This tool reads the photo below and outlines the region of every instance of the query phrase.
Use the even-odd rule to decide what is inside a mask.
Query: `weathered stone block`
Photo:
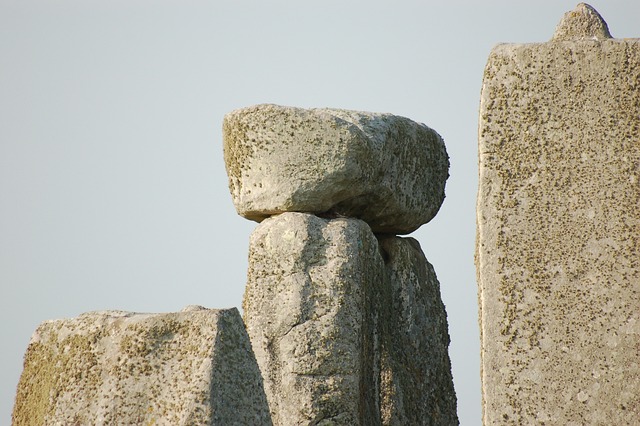
[[[443,140],[436,132],[426,126],[399,116],[332,109],[307,109],[269,105],[258,105],[231,112],[225,116],[223,126],[225,160],[233,202],[240,215],[258,222],[274,214],[289,212],[327,213],[359,218],[367,222],[375,232],[396,233],[410,233],[433,218],[442,204],[449,163]]]
[[[380,245],[385,258],[386,283],[383,289],[375,288],[380,294],[376,312],[381,321],[379,325],[381,338],[381,416],[383,425],[424,425],[441,426],[458,424],[456,395],[454,390],[448,348],[450,342],[445,307],[441,299],[440,286],[433,268],[424,255],[418,242],[412,238],[389,237],[380,239]]]
[[[371,289],[383,276],[382,263],[376,240],[366,224],[358,219],[325,220],[309,214],[287,213],[264,220],[253,233],[250,242],[248,280],[243,303],[245,323],[263,376],[274,425],[308,424],[329,425],[379,425],[378,384],[375,379],[375,359],[378,343],[373,338]]]
[[[272,425],[260,375],[241,317],[236,309],[214,310],[192,308],[179,313],[145,314],[110,311],[87,313],[73,319],[47,321],[41,324],[33,335],[25,356],[24,369],[19,384],[13,415],[13,425],[112,425],[117,424],[196,425]]]
[[[397,425],[457,425],[455,399],[447,350],[449,341],[444,307],[440,299],[439,285],[431,268],[414,239],[386,238],[379,244],[367,224],[357,219],[323,219],[309,214],[286,213],[264,220],[251,236],[248,281],[243,304],[245,323],[265,381],[265,388],[274,424]]]
[[[477,268],[478,272],[481,333],[484,424],[636,424],[640,416],[640,309],[640,114],[640,39],[606,39],[606,25],[595,11],[582,4],[577,10],[565,16],[553,41],[547,43],[497,46],[491,53],[485,70],[480,112]]]

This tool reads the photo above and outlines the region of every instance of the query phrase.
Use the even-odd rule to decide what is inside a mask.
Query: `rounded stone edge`
[[[449,175],[450,161],[443,138],[437,131],[423,123],[406,117],[389,113],[360,111],[335,108],[305,108],[265,103],[240,108],[225,114],[223,121],[223,144],[225,167],[227,171],[229,188],[236,211],[242,217],[259,223],[269,217],[287,212],[295,212],[352,217],[364,220],[378,233],[401,234],[409,234],[430,221],[437,215],[445,199],[445,188]],[[436,166],[427,173],[428,188],[424,196],[427,206],[416,210],[415,205],[401,216],[407,216],[408,222],[403,225],[396,223],[390,224],[380,223],[379,213],[369,215],[358,212],[361,207],[351,206],[353,202],[357,203],[359,199],[375,198],[375,191],[364,187],[358,194],[335,198],[320,208],[309,206],[300,206],[290,209],[286,207],[254,209],[241,199],[243,183],[241,177],[243,173],[242,158],[251,155],[252,148],[249,144],[239,143],[246,138],[246,131],[241,129],[247,116],[270,110],[275,110],[288,114],[302,114],[315,117],[320,121],[329,117],[344,124],[350,134],[363,139],[365,148],[372,152],[371,161],[377,165],[373,169],[383,170],[392,166],[383,151],[398,143],[388,138],[390,134],[397,133],[404,128],[410,128],[411,140],[410,146],[416,147],[417,139],[428,141],[429,148],[426,154]],[[395,181],[386,183],[397,184],[396,180],[401,180],[396,176],[378,176],[385,173],[374,172],[380,179]],[[350,207],[343,211],[345,205]]]
[[[598,41],[612,38],[607,24],[600,14],[591,6],[585,3],[579,3],[574,10],[566,12],[557,26],[551,41],[586,40],[591,40]]]

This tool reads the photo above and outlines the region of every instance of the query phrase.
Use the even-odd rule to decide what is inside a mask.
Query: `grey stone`
[[[372,328],[371,289],[383,276],[382,263],[375,238],[365,223],[356,219],[325,220],[309,214],[285,213],[265,220],[253,232],[250,243],[248,280],[243,302],[244,320],[263,376],[274,425],[308,424],[329,425],[379,425],[378,388],[374,370],[377,342],[372,339]]]
[[[382,425],[430,425],[435,426],[458,425],[457,403],[453,382],[448,347],[450,342],[445,307],[441,299],[440,286],[433,268],[424,255],[418,242],[412,238],[389,237],[380,239],[380,245],[385,257],[386,284],[381,291],[377,312],[380,318],[381,350],[381,409]]]
[[[601,38],[522,45],[500,45],[491,52],[485,72],[481,98],[479,136],[480,172],[477,219],[478,223],[477,258],[482,349],[482,377],[484,424],[636,424],[640,416],[640,368],[638,358],[640,343],[640,185],[640,40]]]
[[[330,220],[299,213],[286,213],[264,220],[251,235],[248,280],[243,304],[245,324],[265,381],[265,389],[275,425],[302,424],[368,425],[457,425],[455,399],[447,350],[449,341],[444,308],[440,299],[439,285],[431,268],[414,239],[384,238],[380,245],[366,223],[357,219],[339,218]]]
[[[223,126],[225,160],[233,202],[239,215],[258,222],[269,216],[284,212],[324,213],[359,218],[368,223],[374,232],[397,233],[410,233],[434,217],[443,201],[449,163],[443,140],[433,129],[405,118],[392,115],[331,109],[307,109],[270,105],[258,105],[231,112],[225,116]]]
[[[20,379],[13,415],[13,425],[111,425],[115,424],[176,425],[271,425],[261,377],[241,317],[236,309],[212,310],[195,308],[178,313],[144,314],[110,311],[87,313],[73,319],[47,321],[41,324],[33,335],[25,356],[24,369]]]

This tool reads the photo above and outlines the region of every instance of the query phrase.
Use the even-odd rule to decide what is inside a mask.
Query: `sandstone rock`
[[[376,232],[408,234],[434,217],[443,201],[449,163],[443,140],[436,132],[426,126],[399,116],[332,109],[305,109],[272,105],[258,105],[234,111],[226,115],[223,124],[225,160],[233,202],[240,215],[259,222],[265,218],[281,212],[306,212],[319,214],[326,213],[361,218]]]
[[[477,256],[481,318],[482,377],[484,424],[636,424],[640,416],[640,368],[637,357],[640,346],[640,245],[638,239],[640,232],[640,39],[617,40],[599,37],[599,41],[590,39],[519,45],[501,45],[492,50],[485,72],[481,100],[479,133],[480,171]]]
[[[264,220],[251,236],[248,281],[243,304],[245,322],[265,383],[265,389],[275,425],[304,424],[363,425],[457,425],[455,399],[447,350],[449,341],[445,313],[435,276],[414,239],[385,238],[380,245],[366,223],[357,219],[341,218],[330,220],[299,213],[286,213]]]
[[[417,241],[412,238],[389,237],[381,239],[380,245],[385,255],[386,284],[377,310],[380,322],[382,348],[381,383],[381,407],[382,425],[426,425],[441,426],[458,424],[456,408],[457,404],[454,388],[448,351],[449,339],[446,311],[441,299],[439,282],[432,266],[426,259]]]
[[[252,233],[250,246],[248,280],[243,303],[245,322],[264,380],[274,425],[310,424],[327,425],[379,425],[377,399],[378,387],[374,370],[377,342],[373,340],[372,314],[371,289],[383,277],[382,263],[375,238],[365,223],[356,219],[325,220],[308,214],[286,213],[266,220]]]
[[[572,40],[602,40],[612,38],[607,25],[596,9],[585,3],[580,3],[575,10],[566,13],[558,25],[552,39],[553,41]]]
[[[118,311],[91,312],[72,319],[48,321],[41,324],[34,334],[27,350],[13,414],[13,425],[136,425],[140,424],[171,425],[271,425],[261,378],[240,315],[236,309],[208,310],[193,308],[185,312],[162,314],[137,314]]]

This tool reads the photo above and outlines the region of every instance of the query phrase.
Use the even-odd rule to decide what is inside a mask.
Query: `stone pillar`
[[[322,219],[310,214],[284,213],[262,222],[251,236],[248,277],[243,304],[245,322],[264,380],[274,425],[313,425],[317,424],[356,425],[380,425],[379,384],[379,338],[376,334],[374,296],[383,278],[383,264],[376,239],[365,222],[355,219]]]
[[[73,319],[47,321],[41,324],[34,334],[27,350],[13,413],[13,426],[70,425],[151,425],[229,425],[233,424],[271,425],[260,373],[239,313],[236,309],[218,310],[191,307],[179,313],[155,314],[142,314],[113,311],[87,313]]]
[[[229,113],[224,120],[225,157],[231,193],[238,214],[261,223],[251,236],[248,279],[243,305],[245,323],[263,376],[274,425],[457,425],[458,421],[448,350],[449,340],[444,306],[441,301],[438,280],[416,241],[393,236],[411,232],[430,220],[437,212],[444,198],[444,187],[448,174],[448,159],[442,138],[427,126],[393,115],[329,109],[305,109],[260,104]]]
[[[476,261],[479,287],[482,363],[483,415],[484,425],[507,424],[637,424],[640,411],[640,39],[613,39],[598,12],[582,3],[562,19],[551,42],[519,45],[508,44],[495,46],[486,65],[481,98],[479,136],[480,177],[477,214],[478,232]]]
[[[417,241],[411,238],[383,237],[379,241],[364,221],[349,218],[325,219],[302,213],[284,213],[263,221],[251,235],[248,279],[243,305],[245,322],[264,380],[274,425],[304,424],[367,425],[457,425],[456,402],[448,353],[449,339],[445,309],[440,296],[439,284]]]
[[[456,397],[453,385],[448,348],[450,342],[445,307],[441,299],[439,283],[432,265],[427,261],[417,241],[413,238],[381,237],[379,241],[384,260],[385,283],[376,290],[378,296],[377,315],[381,346],[381,412],[383,425],[457,425]]]

